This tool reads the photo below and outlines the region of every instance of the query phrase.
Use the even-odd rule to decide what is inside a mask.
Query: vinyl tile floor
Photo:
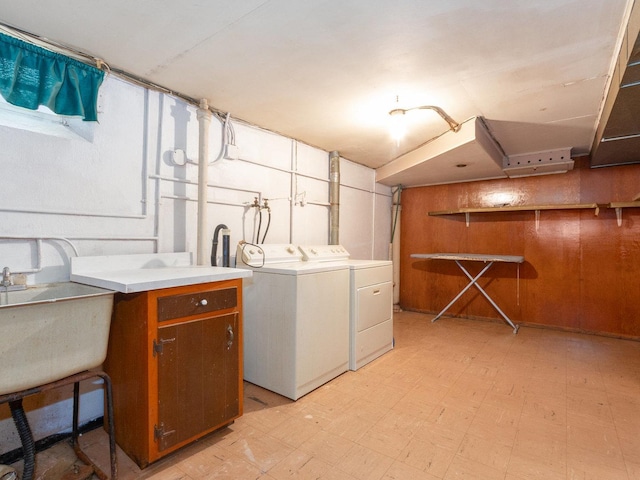
[[[251,384],[244,384],[244,415],[233,424],[141,470],[119,450],[119,479],[187,480],[214,479],[434,480],[475,479],[489,480],[570,479],[617,480],[640,479],[640,342],[535,328],[521,327],[517,336],[504,324],[445,317],[431,324],[431,315],[408,312],[394,313],[395,349],[355,372],[347,372],[295,402]],[[107,435],[100,428],[81,437],[86,453],[108,467]],[[38,454],[38,469],[50,459],[69,455],[66,441]]]

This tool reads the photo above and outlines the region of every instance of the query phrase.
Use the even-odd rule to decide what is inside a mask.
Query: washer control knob
[[[313,248],[310,250],[312,254],[316,255],[318,253],[316,249]]]
[[[295,250],[292,246],[288,246],[286,250],[288,253],[292,254],[296,251]]]

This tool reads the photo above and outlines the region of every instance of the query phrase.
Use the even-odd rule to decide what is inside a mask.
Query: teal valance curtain
[[[8,103],[36,111],[40,105],[44,105],[57,114],[82,117],[85,121],[97,121],[97,100],[98,90],[104,78],[104,72],[97,68],[68,57],[0,33],[0,93]]]

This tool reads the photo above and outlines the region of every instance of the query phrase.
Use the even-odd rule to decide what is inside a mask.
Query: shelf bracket
[[[466,227],[469,227],[470,221],[470,214],[469,212],[465,212]]]
[[[621,227],[622,225],[622,209],[621,207],[617,207],[615,208],[617,223],[618,227]]]
[[[535,212],[535,228],[536,232],[537,232],[539,228],[540,218],[540,210],[537,209],[533,212]]]

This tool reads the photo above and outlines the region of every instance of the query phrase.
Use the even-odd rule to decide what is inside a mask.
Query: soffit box
[[[459,132],[449,131],[437,138],[395,159],[376,170],[376,182],[389,186],[402,185],[406,187],[474,181],[507,177],[503,170],[504,155],[501,148],[489,133],[482,117],[475,117],[461,124]]]
[[[573,168],[574,162],[571,158],[571,148],[564,148],[562,149],[550,150],[532,153],[507,156],[504,161],[504,172],[511,178],[536,175],[542,175],[558,173],[565,173]]]
[[[617,59],[610,86],[602,107],[602,111],[591,152],[591,167],[600,167],[636,163],[640,163],[640,118],[640,4],[636,1],[630,13],[629,20],[622,38],[622,44]]]

